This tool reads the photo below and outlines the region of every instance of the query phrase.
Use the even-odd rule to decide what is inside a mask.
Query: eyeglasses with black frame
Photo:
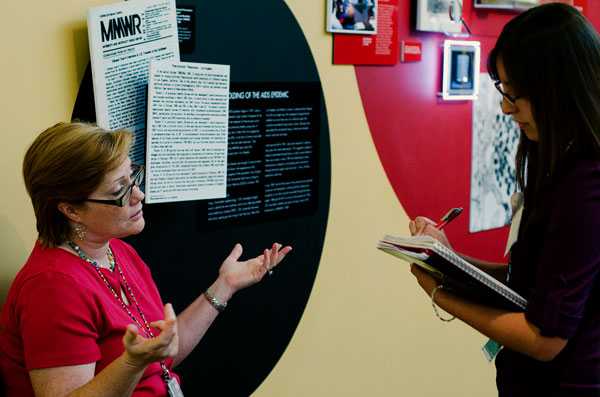
[[[503,90],[502,83],[500,80],[497,80],[493,82],[495,87],[502,96],[506,99],[508,103],[514,106],[516,102],[522,96],[513,96],[507,93]]]
[[[130,177],[131,183],[122,194],[119,198],[115,199],[94,199],[88,198],[83,201],[99,203],[121,207],[125,207],[125,204],[129,203],[134,185],[140,187],[144,177],[144,166],[142,165],[132,164],[132,173]]]

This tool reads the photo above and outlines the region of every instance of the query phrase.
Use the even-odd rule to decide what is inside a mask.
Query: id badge
[[[482,350],[488,362],[493,362],[496,357],[502,348],[502,345],[501,345],[497,342],[491,339],[490,339],[483,345]]]
[[[178,382],[177,381],[175,377],[170,377],[168,381],[166,383],[169,397],[184,397],[183,393]]]

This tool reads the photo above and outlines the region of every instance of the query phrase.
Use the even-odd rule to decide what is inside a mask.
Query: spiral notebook
[[[377,248],[387,253],[395,256],[410,263],[415,263],[437,277],[443,279],[444,288],[450,290],[460,296],[476,302],[510,310],[525,311],[527,300],[504,284],[465,260],[435,239],[429,236],[398,237],[387,235],[378,243]]]

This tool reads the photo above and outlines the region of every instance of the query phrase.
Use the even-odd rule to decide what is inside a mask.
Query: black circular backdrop
[[[330,145],[326,111],[321,91],[320,132],[316,142],[318,173],[316,209],[308,215],[208,229],[199,220],[206,212],[206,203],[202,201],[147,205],[145,209],[146,229],[139,235],[128,239],[150,267],[165,302],[172,302],[177,312],[181,311],[215,280],[219,266],[237,241],[244,245],[244,258],[257,255],[274,241],[292,245],[295,249],[270,278],[235,295],[226,310],[216,320],[195,350],[176,370],[182,375],[183,390],[187,396],[213,395],[226,396],[246,396],[251,394],[267,376],[283,353],[299,322],[311,291],[322,251],[328,213],[330,192]],[[177,1],[178,6],[195,8],[195,47],[180,56],[182,61],[227,64],[231,65],[231,83],[260,83],[283,82],[320,84],[316,66],[305,38],[295,18],[282,0],[249,1],[245,0],[217,1]],[[73,119],[95,121],[91,73],[88,66],[73,111]]]

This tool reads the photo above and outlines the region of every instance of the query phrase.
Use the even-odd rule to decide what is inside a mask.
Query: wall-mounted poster
[[[199,211],[199,229],[226,227],[312,215],[316,210],[317,204],[319,136],[320,132],[319,116],[321,107],[321,84],[313,82],[231,83],[229,102],[229,129],[227,163],[227,197],[220,199],[202,201],[203,209]]]
[[[177,23],[178,27],[178,36],[180,51],[180,53],[189,54],[193,52],[195,48],[196,27],[195,6],[186,6],[180,5],[176,10]]]
[[[377,19],[378,11],[377,0],[327,0],[327,32],[358,34],[373,34],[377,33]]]
[[[377,23],[380,28],[378,34],[369,36],[347,35],[335,34],[333,44],[333,64],[340,64],[371,65],[393,65],[397,63],[399,58],[398,35],[398,0],[378,0],[378,4]]]
[[[495,88],[492,81],[486,73],[481,73],[478,99],[473,102],[472,147],[471,189],[469,232],[476,232],[505,226],[509,223],[512,215],[510,197],[516,190],[515,158],[520,132],[518,127],[509,115],[504,115],[500,108],[501,95]]]
[[[226,196],[227,170],[228,124],[230,66],[221,65],[153,60],[150,65],[148,93],[148,107],[146,151],[146,203],[151,204],[158,203],[222,198]]]
[[[459,17],[459,19],[452,20],[450,13],[451,3],[453,7],[459,7],[459,5],[454,3],[460,0],[417,0],[416,15],[416,30],[423,31],[449,33],[460,33],[462,30],[462,24]]]
[[[143,164],[145,159],[145,141],[148,75],[150,61],[154,59],[180,61],[175,0],[135,0],[91,8],[88,13],[88,33],[94,92],[95,108],[97,123],[100,127],[113,130],[120,128],[130,129],[137,137],[129,155],[134,163]]]

